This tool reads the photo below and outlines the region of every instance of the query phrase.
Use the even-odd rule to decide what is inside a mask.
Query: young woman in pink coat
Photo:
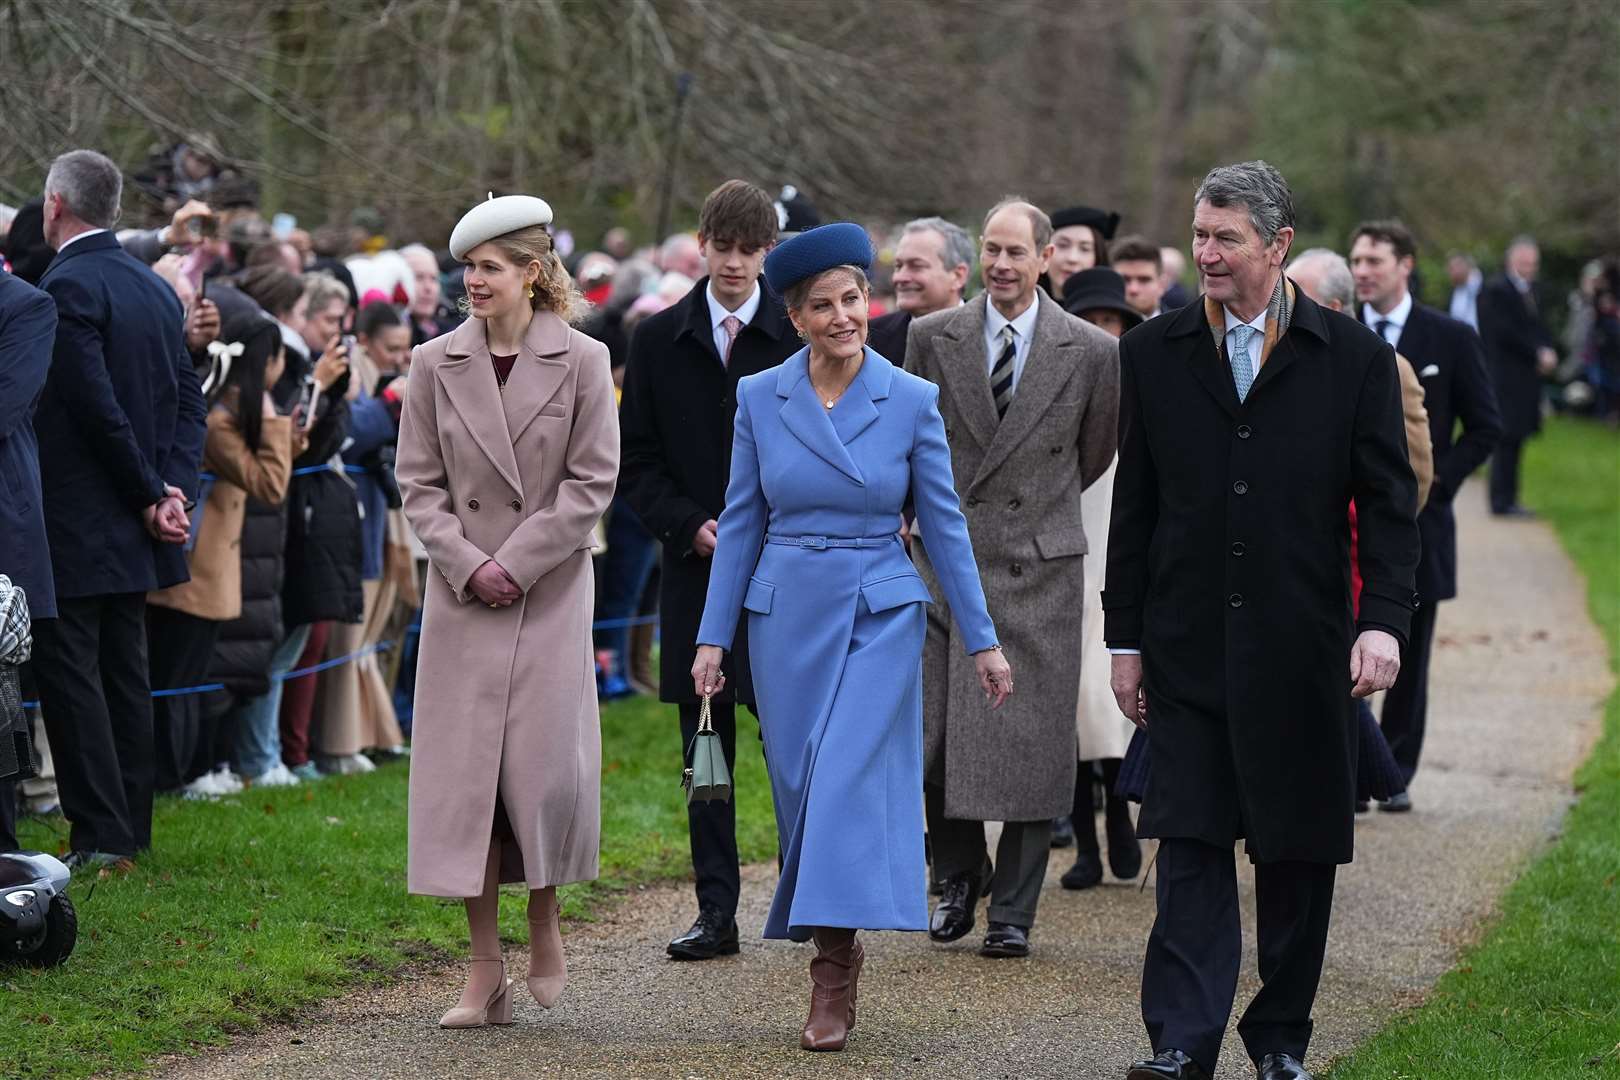
[[[405,396],[396,467],[406,515],[430,556],[415,704],[409,814],[409,887],[412,893],[465,898],[471,941],[470,978],[459,1002],[440,1021],[447,1028],[512,1022],[512,999],[497,932],[498,884],[526,882],[531,941],[527,987],[543,1007],[554,1005],[566,981],[555,886],[595,877],[598,871],[600,740],[590,636],[593,605],[591,532],[613,495],[620,443],[607,348],[570,328],[581,302],[545,231],[552,212],[539,198],[510,196],[483,203],[464,217],[451,236],[450,251],[462,261],[472,317],[458,328],[415,349]]]

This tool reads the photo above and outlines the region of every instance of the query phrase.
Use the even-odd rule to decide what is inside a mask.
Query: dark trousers
[[[282,762],[289,768],[300,766],[310,761],[311,727],[318,680],[318,675],[309,674],[284,682],[279,715]],[[317,666],[324,657],[332,624],[329,620],[312,624],[303,652],[294,663],[292,671]]]
[[[149,686],[144,593],[58,599],[58,618],[34,621],[35,646],[32,664],[51,748],[63,811],[70,823],[70,849],[131,856],[150,847],[154,768],[153,723]]]
[[[1381,727],[1392,753],[1409,785],[1417,769],[1426,727],[1428,678],[1438,607],[1437,603],[1422,603],[1412,617],[1408,640],[1396,682],[1388,692],[1381,713]]]
[[[18,789],[15,780],[0,780],[0,853],[11,852],[19,850],[16,834],[16,829],[18,802]]]
[[[148,605],[146,615],[150,685],[154,691],[193,687],[205,682],[220,623],[167,608]],[[153,698],[153,713],[156,791],[174,791],[195,777],[191,765],[201,743],[211,737],[203,721],[203,694],[189,694]]]
[[[1489,465],[1489,502],[1492,512],[1502,512],[1519,504],[1519,481],[1520,461],[1523,439],[1515,436],[1504,435],[1493,451]]]
[[[659,545],[624,500],[615,498],[607,528],[607,551],[602,570],[602,586],[598,615],[603,622],[622,623],[595,632],[596,644],[601,648],[610,650],[615,654],[616,674],[627,676],[631,631],[628,621],[637,615],[642,597],[659,555]]]
[[[691,803],[688,807],[689,840],[696,885],[696,895],[700,908],[715,908],[728,917],[735,917],[740,893],[739,857],[735,827],[735,799]],[[712,703],[711,722],[721,741],[728,770],[735,777],[736,741],[735,705],[728,703]],[[678,704],[683,754],[698,730],[700,705]]]
[[[1095,775],[1092,761],[1081,761],[1078,766],[1074,801],[1071,819],[1076,839],[1076,854],[1099,855],[1099,846],[1095,826]],[[1122,761],[1119,757],[1098,760],[1104,789],[1105,822],[1113,822],[1122,815],[1129,820],[1128,801],[1115,793]]]
[[[1155,1053],[1172,1047],[1188,1054],[1212,1076],[1233,1004],[1242,953],[1240,916],[1234,854],[1230,848],[1187,839],[1167,838],[1160,842],[1156,865],[1157,916],[1147,944],[1142,981],[1142,1013]],[[1333,864],[1283,862],[1254,865],[1258,956],[1262,986],[1239,1020],[1238,1032],[1252,1061],[1279,1051],[1304,1060],[1312,1028],[1311,1012],[1320,977],[1327,938],[1336,868]]]
[[[1037,821],[1003,823],[989,890],[988,920],[1029,929],[1034,925],[1037,906],[1048,863],[1051,826],[1050,818]],[[984,822],[945,817],[943,790],[935,785],[925,784],[925,809],[936,877],[943,881],[959,874],[979,874],[988,856]]]

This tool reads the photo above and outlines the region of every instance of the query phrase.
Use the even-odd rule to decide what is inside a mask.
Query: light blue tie
[[[1251,325],[1240,324],[1229,331],[1232,342],[1228,357],[1232,370],[1237,393],[1240,402],[1244,402],[1256,376],[1249,348],[1250,341],[1257,331]]]

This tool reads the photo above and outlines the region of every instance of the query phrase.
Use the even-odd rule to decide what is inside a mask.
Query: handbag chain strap
[[[711,695],[705,693],[701,702],[698,730],[698,734],[714,732],[711,716]]]

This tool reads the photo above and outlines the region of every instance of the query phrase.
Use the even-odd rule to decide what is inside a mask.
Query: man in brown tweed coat
[[[990,899],[984,956],[1025,956],[1047,862],[1050,821],[1072,805],[1077,752],[1074,726],[1087,543],[1080,493],[1107,469],[1115,450],[1119,371],[1115,339],[1041,295],[1037,283],[1052,253],[1050,219],[1026,200],[1007,199],[987,213],[979,248],[984,293],[962,306],[915,320],[909,331],[905,369],[941,385],[940,406],[952,452],[952,465],[991,614],[1010,660],[1020,670],[1020,693],[993,715],[985,702],[921,544],[911,550],[934,596],[923,657],[926,797],[936,876],[946,883],[929,931],[936,942],[956,941],[972,930],[977,901],[987,888]],[[988,872],[984,821],[1004,822],[993,873]]]

